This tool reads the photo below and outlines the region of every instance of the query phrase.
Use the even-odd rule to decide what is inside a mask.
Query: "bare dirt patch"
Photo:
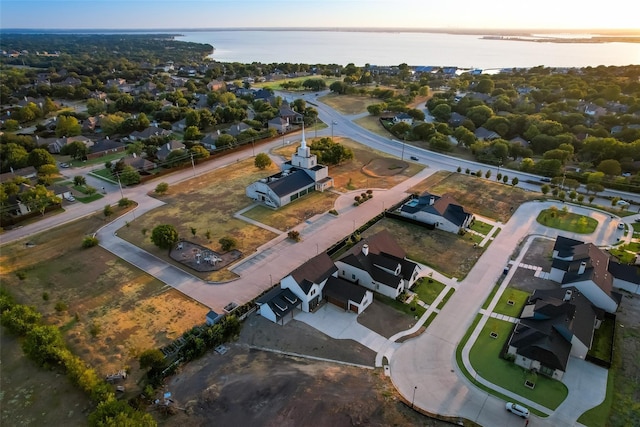
[[[385,337],[389,338],[397,333],[411,328],[416,322],[414,317],[398,311],[389,306],[375,300],[362,314],[358,316],[357,321],[364,326]]]
[[[267,347],[295,353],[348,361],[366,361],[358,354],[361,346],[349,340],[334,340],[303,323],[293,320],[282,327],[253,314],[244,325],[239,342],[229,345],[230,350],[224,355],[210,353],[183,368],[181,372],[169,379],[165,389],[172,392],[179,410],[176,415],[168,417],[157,415],[161,426],[251,425],[256,426],[351,426],[355,425],[382,426],[401,425],[444,426],[449,424],[422,416],[401,403],[393,386],[380,370],[367,369],[282,355],[248,348],[250,345]],[[372,351],[367,349],[367,362],[372,363],[375,356]]]
[[[405,169],[409,167],[409,163],[397,159],[387,158],[377,158],[371,160],[368,164],[364,165],[362,169],[367,176],[378,177],[393,176],[402,173]]]
[[[450,193],[466,209],[474,213],[506,223],[515,209],[522,203],[540,198],[540,194],[525,191],[519,188],[486,179],[460,173],[441,171],[432,175],[408,191],[410,192],[420,194],[426,191],[439,195]]]

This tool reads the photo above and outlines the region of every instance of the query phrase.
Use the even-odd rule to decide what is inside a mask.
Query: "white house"
[[[417,278],[419,271],[418,265],[406,259],[406,253],[397,243],[389,232],[384,230],[359,242],[337,260],[335,264],[338,269],[338,277],[359,285],[371,290],[392,298],[398,297],[405,289],[409,289],[414,283]]]
[[[445,194],[441,197],[428,193],[424,193],[420,197],[411,199],[399,208],[400,215],[428,224],[433,225],[439,229],[454,233],[458,233],[461,229],[468,228],[474,219],[474,216],[457,203],[450,194]]]
[[[333,186],[333,179],[328,176],[328,167],[317,163],[317,156],[312,154],[306,144],[304,130],[303,128],[301,145],[293,155],[291,160],[282,164],[281,172],[259,180],[249,185],[246,189],[246,195],[253,200],[263,203],[267,206],[275,208],[281,207],[313,191],[323,191]]]
[[[328,279],[336,274],[337,269],[333,262],[327,254],[323,252],[308,261],[293,271],[287,276],[281,280],[281,288],[290,290],[300,299],[302,303],[301,307],[302,311],[309,312],[313,311],[323,299],[323,290]]]
[[[561,284],[563,288],[570,287],[575,287],[597,307],[611,313],[615,313],[620,302],[621,295],[613,291],[613,275],[609,270],[610,259],[608,255],[591,243],[586,243],[561,236],[557,237],[553,250],[553,260],[549,278]]]
[[[406,113],[400,113],[396,115],[395,115],[392,120],[394,124],[395,124],[402,122],[412,126],[413,123],[413,117]]]
[[[584,360],[592,344],[595,329],[599,328],[603,318],[603,311],[594,307],[589,300],[575,286],[563,289],[537,290],[530,296],[527,304],[524,308],[519,321],[515,326],[508,344],[507,353],[515,356],[514,363],[526,369],[533,369],[547,376],[560,380],[566,371],[570,356]]]
[[[275,323],[284,324],[287,315],[291,314],[290,318],[293,318],[293,312],[296,308],[300,309],[301,304],[301,300],[288,289],[274,288],[261,297],[256,301],[259,314]]]

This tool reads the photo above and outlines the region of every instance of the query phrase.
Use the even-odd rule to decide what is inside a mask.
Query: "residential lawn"
[[[450,288],[447,292],[447,294],[446,294],[438,305],[437,307],[438,309],[442,309],[453,295],[455,291],[455,289],[454,288]]]
[[[99,247],[83,249],[81,243],[84,237],[92,234],[105,224],[103,215],[99,213],[1,247],[0,254],[0,278],[2,285],[22,304],[34,305],[43,315],[44,322],[60,327],[69,348],[103,375],[129,367],[134,379],[126,386],[133,388],[142,375],[136,358],[142,350],[165,346],[193,326],[204,322],[204,317],[209,309]],[[114,218],[129,210],[114,206]],[[54,308],[59,301],[68,307],[60,312]],[[16,275],[24,275],[23,281]]]
[[[274,173],[278,170],[275,164],[266,170],[256,169],[251,158],[173,185],[170,193],[160,197],[166,204],[139,217],[118,231],[119,236],[165,261],[184,269],[204,280],[219,281],[230,280],[236,276],[226,268],[219,271],[199,273],[170,258],[167,251],[158,249],[150,240],[151,231],[158,225],[165,224],[173,225],[181,237],[216,251],[221,251],[219,240],[223,237],[234,237],[238,244],[237,249],[246,254],[252,254],[261,245],[276,237],[273,233],[239,219],[234,218],[232,214],[254,203],[244,194],[247,185],[259,179]],[[196,230],[195,238],[192,234],[191,227]],[[205,238],[208,230],[210,234],[210,239]]]
[[[418,164],[402,161],[385,153],[373,150],[366,146],[349,139],[337,137],[333,140],[352,149],[354,153],[354,159],[339,165],[329,167],[329,174],[334,180],[334,188],[342,192],[346,192],[359,189],[381,188],[388,189],[393,187],[422,170],[424,166]],[[273,149],[272,153],[289,159],[299,146],[298,142],[287,146]],[[313,138],[307,138],[312,142]]]
[[[90,203],[94,201],[98,200],[104,197],[101,193],[96,193],[92,194],[92,195],[84,197],[76,197],[76,200],[82,203]]]
[[[465,236],[468,236],[474,243],[479,244],[483,241],[485,236],[482,236],[471,233],[466,233]]]
[[[486,236],[493,228],[493,226],[491,225],[478,220],[474,220],[473,224],[471,227],[472,230],[477,232]]]
[[[382,230],[388,230],[402,246],[407,254],[408,258],[429,266],[448,276],[460,279],[464,278],[475,264],[483,252],[483,248],[474,247],[474,241],[466,235],[462,236],[437,229],[432,230],[412,224],[388,218],[384,218],[362,233],[363,237],[372,235]]]
[[[598,221],[592,218],[556,209],[551,208],[541,211],[536,220],[541,224],[549,227],[571,232],[583,234],[591,234],[597,227]]]
[[[334,208],[334,203],[338,196],[332,192],[313,192],[283,207],[276,210],[260,205],[253,208],[242,215],[280,230],[285,231],[290,229],[315,215],[327,212]]]
[[[501,184],[494,181],[467,175],[463,173],[438,171],[409,190],[410,193],[421,194],[426,191],[439,195],[449,193],[468,211],[489,218],[506,223],[512,215],[512,207],[514,211],[522,203],[540,198],[541,195],[508,185]]]
[[[513,288],[506,288],[493,311],[493,312],[513,317],[519,317],[526,302],[529,296],[529,293]],[[512,301],[513,305],[508,304],[508,301]]]
[[[368,106],[382,102],[382,100],[371,97],[367,95],[339,95],[333,93],[320,97],[319,100],[344,115],[353,115],[367,112],[367,108]]]
[[[533,391],[524,385],[525,380],[528,376],[528,372],[515,364],[499,357],[500,352],[508,339],[514,326],[513,324],[493,318],[489,318],[473,346],[469,356],[472,365],[479,375],[491,382],[548,408],[554,410],[565,400],[568,392],[566,386],[559,381],[553,380],[538,374]],[[498,337],[493,339],[490,335],[491,331],[497,333]]]
[[[610,361],[613,347],[614,331],[616,322],[608,318],[605,318],[600,327],[595,330],[593,341],[592,345],[588,353],[592,356],[605,361]]]
[[[390,306],[399,311],[409,315],[421,317],[426,311],[425,308],[417,304],[406,304],[395,299],[376,293],[374,298],[379,301]]]
[[[115,153],[112,154],[96,158],[82,161],[78,160],[71,160],[67,163],[74,167],[78,167],[89,166],[99,164],[104,164],[108,161],[115,162],[126,155],[125,151],[121,152]]]
[[[445,285],[440,282],[436,280],[431,278],[424,277],[419,279],[417,284],[413,287],[412,291],[416,293],[421,301],[431,305],[440,293],[445,289]]]
[[[495,285],[491,292],[485,301],[482,307],[482,309],[487,309],[489,305],[493,299],[500,286],[500,284],[499,282],[495,284]]]
[[[630,245],[621,245],[607,250],[610,254],[617,258],[618,261],[622,264],[631,264],[635,261],[638,251],[632,251],[627,247]]]
[[[90,174],[99,178],[105,179],[111,182],[115,182],[114,181],[112,174],[110,170],[105,168],[106,169],[100,169],[92,171]]]

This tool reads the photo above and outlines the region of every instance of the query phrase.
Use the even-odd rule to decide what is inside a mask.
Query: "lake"
[[[221,62],[262,63],[348,64],[353,63],[359,67],[367,64],[383,66],[405,63],[412,66],[454,66],[465,68],[498,69],[502,68],[543,66],[554,67],[580,67],[604,65],[622,66],[640,63],[640,43],[550,43],[484,39],[479,35],[466,35],[439,33],[399,32],[312,31],[269,30],[265,31],[245,30],[217,30],[213,31],[185,32],[178,40],[210,44],[216,48],[212,58]]]

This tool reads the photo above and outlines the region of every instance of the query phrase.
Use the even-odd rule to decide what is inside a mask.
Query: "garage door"
[[[347,308],[345,303],[329,296],[327,298],[328,302],[329,302],[341,308],[346,310]]]
[[[359,306],[354,304],[352,304],[351,303],[350,308],[351,311],[357,313],[355,314],[359,314]]]

